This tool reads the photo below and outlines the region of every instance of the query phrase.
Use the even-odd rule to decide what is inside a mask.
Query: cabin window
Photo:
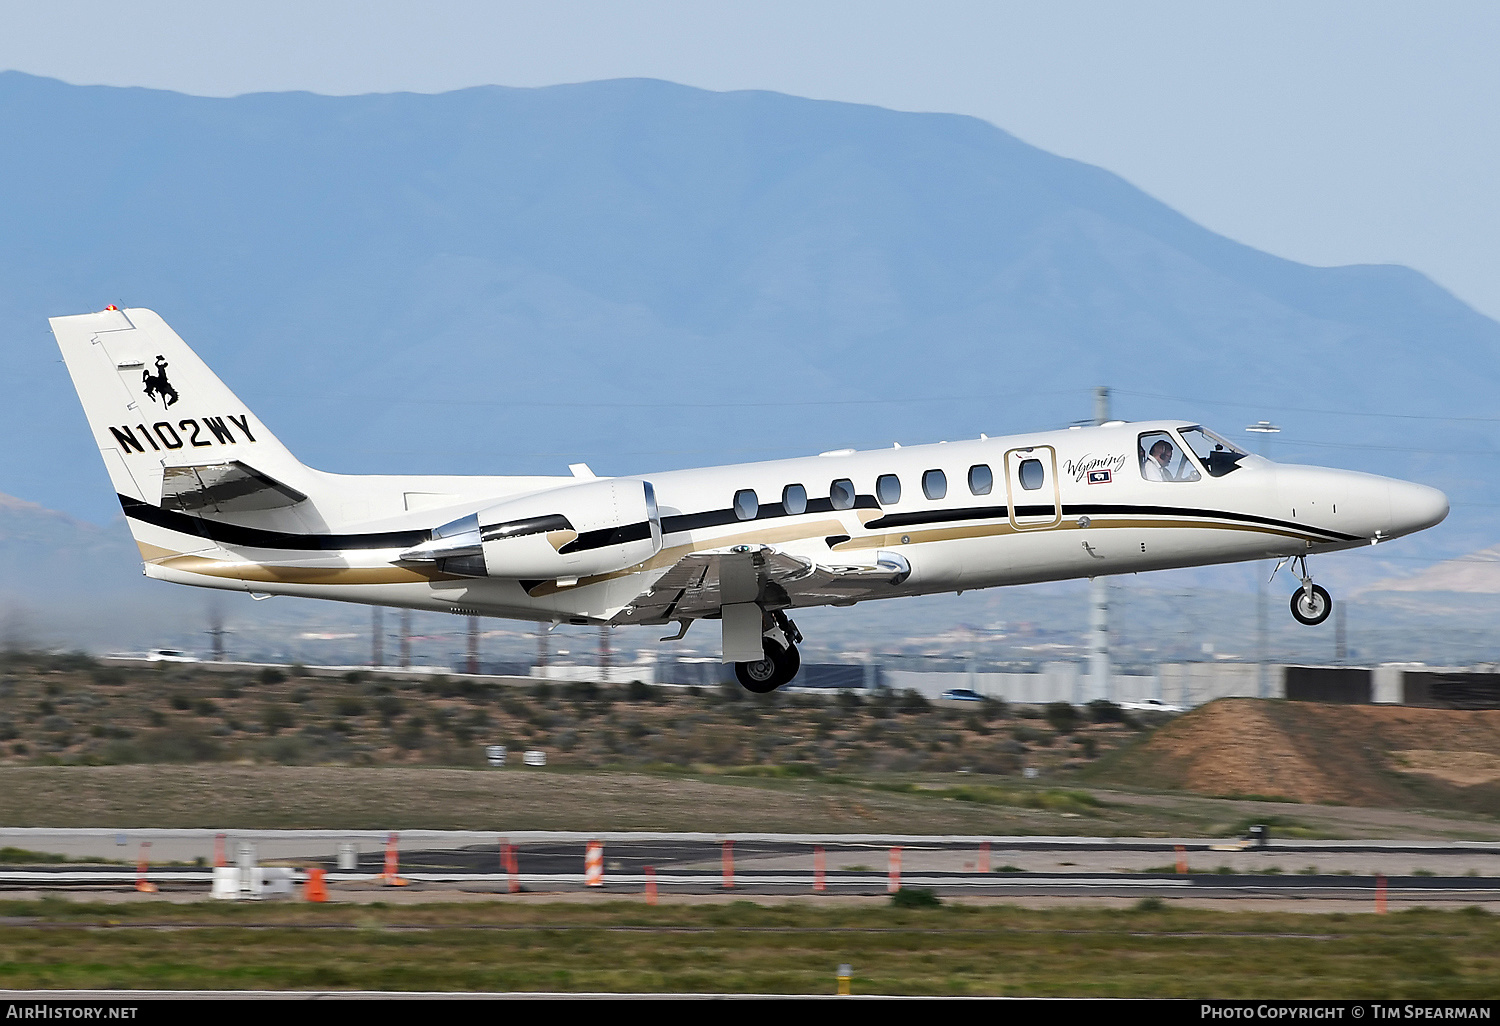
[[[855,506],[856,494],[853,483],[848,479],[839,479],[832,482],[830,489],[830,501],[834,510],[846,510]]]
[[[1200,426],[1179,428],[1179,433],[1185,445],[1192,450],[1211,477],[1221,477],[1237,469],[1240,463],[1248,454],[1227,440]]]
[[[805,487],[800,484],[793,484],[785,487],[782,496],[782,502],[784,510],[788,515],[798,515],[804,513],[807,507],[807,496]]]
[[[1138,437],[1138,457],[1143,478],[1148,481],[1179,482],[1199,481],[1201,476],[1174,436],[1166,431],[1144,433]]]
[[[930,500],[939,500],[945,498],[947,486],[945,473],[939,469],[925,471],[922,478],[922,486],[925,497]]]
[[[891,474],[879,476],[876,483],[876,496],[881,505],[894,505],[900,501],[901,493],[901,486],[898,476]]]
[[[1036,459],[1028,459],[1021,462],[1018,468],[1018,480],[1024,490],[1039,490],[1045,482],[1045,472],[1042,462]]]
[[[980,464],[970,467],[968,474],[968,485],[972,494],[977,496],[990,494],[993,487],[993,475],[990,467],[985,464]]]
[[[742,489],[735,493],[733,506],[736,517],[740,520],[752,520],[757,516],[759,506],[757,495],[753,489]]]

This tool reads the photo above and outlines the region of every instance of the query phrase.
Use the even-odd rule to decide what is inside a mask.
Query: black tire
[[[753,662],[735,663],[736,677],[742,686],[752,693],[761,694],[769,693],[786,684],[796,675],[800,668],[800,655],[794,645],[784,648],[769,639],[764,642],[765,659]]]
[[[1314,584],[1311,589],[1312,594],[1309,599],[1304,589],[1300,588],[1292,595],[1290,606],[1293,617],[1300,623],[1310,626],[1318,625],[1327,620],[1332,610],[1333,602],[1327,590]]]
[[[785,655],[784,676],[783,685],[793,680],[800,670],[800,653],[795,645],[791,645]]]

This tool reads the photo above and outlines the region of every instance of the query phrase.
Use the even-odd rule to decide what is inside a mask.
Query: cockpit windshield
[[[1148,481],[1189,482],[1201,480],[1199,470],[1185,450],[1189,449],[1210,477],[1221,477],[1237,469],[1247,453],[1220,436],[1198,425],[1179,428],[1175,435],[1167,430],[1143,433],[1138,440],[1138,456],[1143,477]]]
[[[1240,463],[1248,454],[1237,446],[1211,431],[1197,425],[1178,429],[1184,443],[1192,450],[1211,477],[1221,477],[1237,469]]]

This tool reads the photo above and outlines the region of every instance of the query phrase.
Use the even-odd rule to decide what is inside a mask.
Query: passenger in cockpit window
[[[1149,481],[1170,481],[1176,479],[1169,469],[1174,450],[1170,443],[1163,439],[1158,439],[1151,447],[1144,459],[1142,465],[1143,476]]]

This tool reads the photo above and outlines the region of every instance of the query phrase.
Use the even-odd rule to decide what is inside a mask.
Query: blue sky
[[[435,92],[481,84],[528,86],[619,77],[654,77],[719,90],[755,88],[911,110],[959,112],[983,118],[1043,148],[1109,168],[1216,231],[1274,253],[1310,263],[1396,262],[1419,268],[1483,312],[1500,318],[1500,5],[1489,3],[1208,3],[734,2],[374,2],[107,2],[63,0],[40,4],[0,0],[0,67],[86,84],[135,85],[206,95],[297,89],[336,94],[378,91]]]

